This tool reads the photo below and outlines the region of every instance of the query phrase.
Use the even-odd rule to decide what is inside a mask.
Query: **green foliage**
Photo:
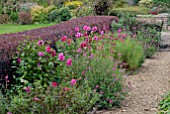
[[[159,106],[160,104],[160,108],[158,114],[169,114],[170,112],[170,94],[169,94],[160,102]]]
[[[66,21],[70,19],[71,19],[71,14],[68,8],[66,7],[64,7],[60,9],[59,8],[60,16],[61,21]]]
[[[68,1],[70,2],[66,2],[65,5],[67,7],[71,10],[76,9],[78,7],[82,6],[83,4],[83,2],[81,1]]]
[[[152,46],[148,47],[145,51],[145,56],[146,58],[150,58],[154,55],[156,51],[156,47]]]
[[[47,17],[47,15],[45,11],[45,8],[41,6],[35,6],[31,8],[31,15],[33,22],[38,22],[42,23],[46,21]]]
[[[94,11],[96,15],[107,15],[109,10],[110,4],[109,5],[109,0],[101,0],[97,1],[97,2],[94,7]]]
[[[46,46],[42,44],[43,45],[39,45],[38,46],[37,41],[32,42],[26,41],[25,42],[21,44],[18,48],[18,55],[14,58],[13,65],[14,63],[13,68],[17,69],[16,70],[16,74],[19,74],[15,76],[16,80],[18,80],[19,83],[27,85],[31,85],[33,83],[37,81],[40,81],[43,86],[46,87],[50,84],[49,83],[55,80],[58,82],[62,81],[61,80],[60,70],[62,70],[62,65],[58,59],[57,59],[55,50],[54,50],[50,48],[48,49],[52,52],[51,53],[47,52]],[[42,54],[39,54],[40,53]],[[18,60],[19,59],[21,60]]]
[[[123,0],[116,0],[115,2],[114,0],[113,6],[112,4],[111,9],[116,8],[122,8],[126,6],[127,6],[127,1]]]
[[[159,31],[157,31],[156,26],[160,25],[158,24],[159,25],[156,24],[155,26],[155,24],[150,24],[148,25],[143,25],[143,26],[140,30],[140,32],[139,30],[137,34],[137,38],[141,43],[142,41],[143,48],[145,52],[145,57],[149,58],[156,52],[157,48],[159,45],[161,36]]]
[[[33,84],[35,86],[33,87],[30,86],[30,92],[28,93],[27,94],[25,90],[24,92],[22,87],[21,87],[17,89],[17,94],[11,92],[12,96],[7,97],[1,93],[0,94],[0,109],[1,113],[6,114],[4,113],[10,112],[14,114],[31,114],[29,113],[35,114],[33,113],[40,114],[66,114],[64,113],[73,114],[84,114],[89,111],[99,98],[99,94],[93,92],[89,86],[88,81],[84,81],[84,84],[80,86],[71,86],[68,82],[64,82],[63,85],[59,85],[56,87],[48,86],[48,91],[43,87],[41,85],[39,81]],[[64,89],[68,87],[68,90]]]
[[[149,13],[149,9],[145,7],[135,6],[128,6],[130,7],[119,8],[115,8],[111,9],[111,12],[110,10],[109,15],[118,16],[119,14],[123,14],[124,16],[127,12],[128,13],[135,16],[141,14],[145,15]]]
[[[10,15],[5,14],[1,14],[3,15],[0,15],[0,24],[6,24],[10,22],[11,22],[11,20],[9,16]]]
[[[142,0],[140,1],[139,2],[139,6],[148,7],[148,8],[152,8],[154,4],[153,1],[154,0]]]
[[[119,52],[120,54],[120,60],[128,64],[129,69],[134,69],[139,67],[143,63],[145,56],[144,58],[144,53],[143,48],[136,39],[134,39],[126,38],[122,44],[122,41],[117,41],[116,44],[116,50],[117,54],[116,57],[118,60],[119,56]]]
[[[12,21],[13,22],[17,23],[18,21],[18,12],[11,12],[10,15],[10,17]]]

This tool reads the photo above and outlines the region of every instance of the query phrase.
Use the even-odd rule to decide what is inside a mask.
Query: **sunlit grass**
[[[39,24],[25,25],[11,24],[0,24],[0,34],[9,33],[13,33],[20,32],[33,29],[38,28],[49,26],[53,25],[55,24]]]

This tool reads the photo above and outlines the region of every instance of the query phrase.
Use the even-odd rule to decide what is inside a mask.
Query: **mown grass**
[[[11,24],[0,24],[0,34],[9,33],[13,33],[20,32],[33,29],[38,28],[49,26],[53,25],[55,24],[39,24],[25,25]]]

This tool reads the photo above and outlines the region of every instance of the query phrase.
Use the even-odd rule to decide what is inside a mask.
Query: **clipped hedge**
[[[116,16],[120,14],[128,13],[135,16],[139,14],[144,15],[149,14],[149,9],[145,7],[134,6],[130,6],[130,7],[121,8],[117,8],[113,9],[109,12],[109,15]]]
[[[74,28],[77,26],[81,27],[82,29],[84,25],[92,26],[96,26],[98,29],[98,31],[104,30],[106,32],[110,30],[111,30],[111,28],[110,26],[113,20],[117,22],[118,22],[118,18],[113,16],[86,16],[88,17],[84,17],[70,20],[66,22],[58,24],[53,26],[35,29],[33,30],[21,32],[17,33],[5,34],[0,35],[0,83],[6,83],[4,82],[4,78],[7,74],[9,78],[13,77],[10,75],[11,71],[10,62],[12,57],[16,52],[16,48],[20,42],[22,42],[28,38],[30,39],[28,40],[34,40],[40,38],[47,40],[55,41],[65,35],[71,38],[73,38],[74,35],[75,37],[75,32]],[[51,45],[53,48],[53,43]]]

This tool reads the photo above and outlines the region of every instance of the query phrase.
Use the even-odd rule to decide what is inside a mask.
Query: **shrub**
[[[0,35],[0,63],[2,63],[0,69],[1,73],[0,71],[1,80],[2,79],[0,83],[5,84],[4,80],[5,80],[4,78],[7,74],[10,79],[10,83],[14,79],[10,78],[12,77],[11,70],[11,58],[15,53],[16,55],[16,47],[28,37],[31,39],[29,40],[35,40],[41,37],[44,40],[56,40],[61,38],[61,36],[66,35],[68,35],[66,36],[73,39],[73,38],[75,35],[74,28],[77,26],[82,27],[85,25],[93,26],[97,26],[98,27],[98,31],[102,31],[102,30],[106,32],[112,29],[109,27],[114,19],[117,23],[118,19],[116,17],[110,16],[86,16],[88,17],[84,17],[70,20],[66,22],[56,25],[48,27],[41,28],[23,32],[10,34],[6,34]],[[55,45],[51,45],[52,47]]]
[[[160,103],[159,105],[160,107],[158,114],[166,114],[170,113],[170,94],[168,94]]]
[[[70,2],[65,2],[65,6],[69,8],[71,10],[76,9],[78,7],[83,5],[83,2],[79,1],[68,1]]]
[[[139,6],[142,6],[150,8],[153,7],[153,0],[142,0],[140,1],[139,2]]]
[[[152,46],[148,47],[145,51],[145,56],[146,58],[150,58],[154,55],[156,51],[156,47]]]
[[[112,10],[114,8],[122,8],[126,6],[127,6],[127,2],[124,0],[116,0],[112,6],[111,5]]]
[[[95,4],[94,9],[96,15],[107,15],[107,12],[108,14],[110,3],[109,5],[109,0],[100,0]]]
[[[41,6],[35,6],[31,8],[31,15],[33,22],[38,22],[43,23],[47,21],[47,15],[45,11],[45,8]]]
[[[51,11],[48,15],[48,21],[51,22],[60,22],[61,21],[60,17],[60,13],[58,9]]]
[[[11,21],[10,17],[6,14],[2,14],[1,16],[0,14],[0,24],[6,24],[10,22],[11,22]]]
[[[24,25],[27,24],[31,24],[32,22],[31,16],[29,12],[19,12],[18,16],[19,20],[19,23]]]
[[[121,8],[111,9],[111,12],[110,10],[109,15],[116,16],[118,16],[120,14],[125,15],[127,13],[135,16],[140,14],[144,15],[149,14],[149,9],[144,7],[134,6],[128,6],[130,7]]]
[[[12,22],[17,23],[18,21],[18,12],[12,12],[10,13],[10,17],[12,21]]]
[[[119,41],[120,40],[116,41],[116,56],[117,59],[121,58],[120,59],[120,60],[128,64],[129,69],[133,69],[132,70],[139,67],[140,66],[141,66],[144,60],[144,53],[143,48],[139,43],[138,41],[134,39],[126,38],[125,40]]]
[[[13,93],[11,93],[12,95],[8,97],[10,98],[5,97],[1,92],[0,95],[1,100],[0,109],[1,113],[5,113],[10,112],[15,114],[19,114],[26,113],[24,114],[31,113],[44,114],[51,113],[56,114],[60,113],[80,114],[84,114],[89,111],[91,110],[91,109],[99,98],[99,94],[93,92],[89,86],[87,81],[85,81],[83,85],[79,86],[71,86],[68,80],[67,85],[65,84],[61,85],[53,86],[52,85],[48,86],[48,90],[47,92],[45,88],[40,85],[39,86],[39,82],[34,83],[34,87],[28,86],[25,90],[21,87],[17,89],[17,94]]]
[[[13,62],[15,64],[12,67],[16,69],[16,74],[20,75],[16,77],[19,82],[20,83],[24,83],[25,85],[29,85],[37,81],[40,81],[43,86],[46,87],[49,83],[54,81],[59,82],[61,81],[60,69],[61,71],[63,66],[57,58],[57,55],[58,53],[47,45],[45,47],[43,39],[37,42],[36,41],[32,42],[27,41],[22,43],[17,49],[18,53],[16,57]]]
[[[68,8],[66,7],[62,7],[64,8],[59,9],[60,11],[60,15],[59,13],[61,20],[62,21],[66,21],[70,19],[71,19],[71,14]]]

